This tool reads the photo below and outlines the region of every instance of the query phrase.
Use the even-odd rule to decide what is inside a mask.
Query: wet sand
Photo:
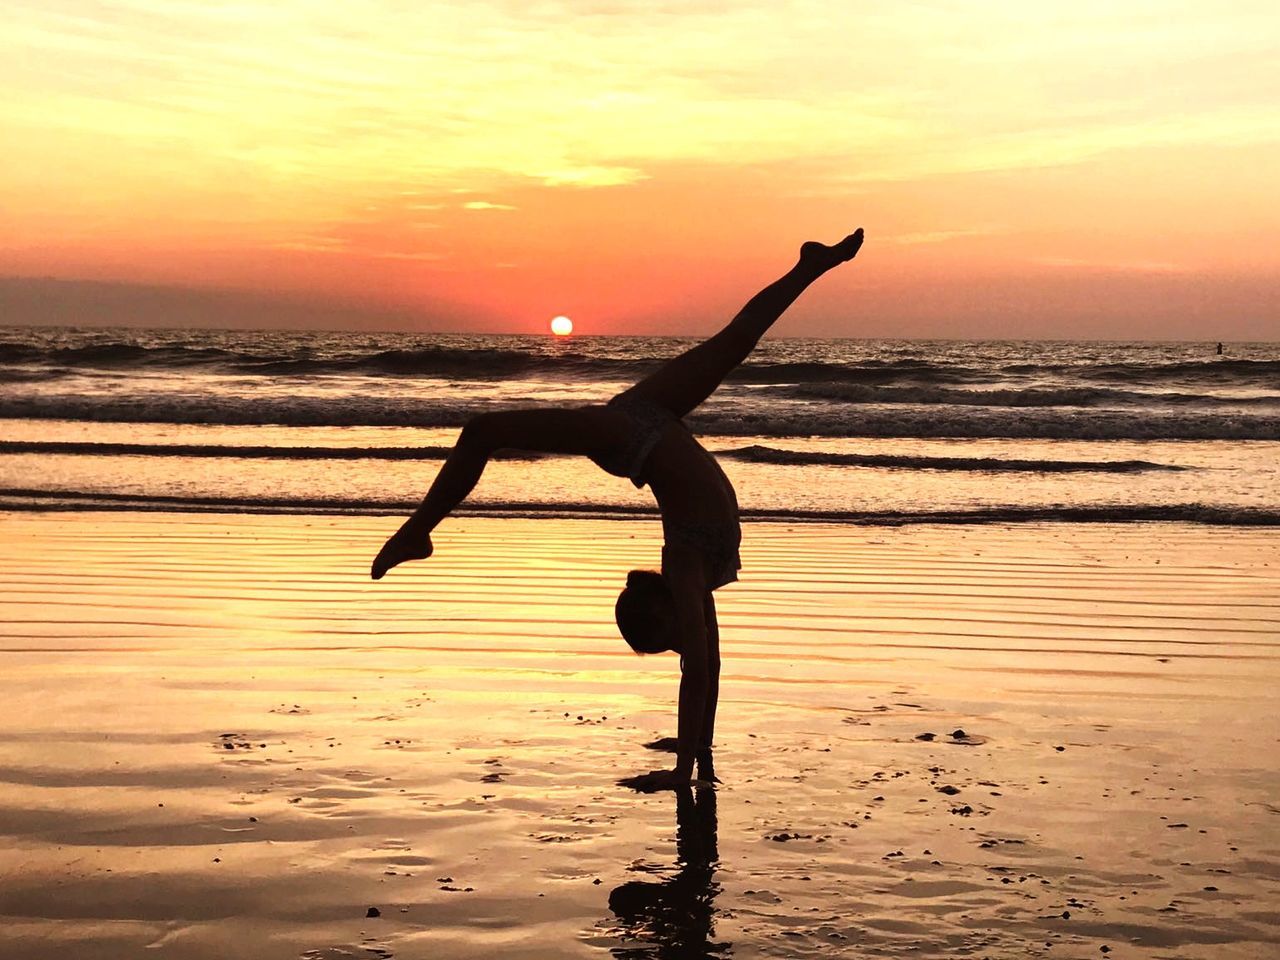
[[[658,526],[647,522],[459,518],[439,534],[436,557],[369,583],[366,566],[394,519],[122,514],[0,514],[0,954],[6,958],[241,957],[855,957],[896,956],[1254,958],[1280,954],[1280,539],[1273,530],[1172,525],[872,528],[757,523],[745,529],[744,581],[718,592],[725,658],[716,791],[639,796],[613,782],[666,760],[642,744],[674,732],[675,658],[635,659],[615,636],[609,611],[626,568],[656,563]]]

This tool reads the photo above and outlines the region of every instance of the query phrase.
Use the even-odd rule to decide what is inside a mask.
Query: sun
[[[567,336],[573,333],[573,323],[569,317],[561,315],[553,318],[550,323],[550,328],[552,333],[557,336]]]

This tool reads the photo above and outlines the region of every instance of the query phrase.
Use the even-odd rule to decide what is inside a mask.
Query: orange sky
[[[233,289],[241,304],[227,324],[305,323],[312,304],[320,325],[542,331],[553,314],[568,313],[584,333],[707,331],[786,264],[803,238],[834,239],[861,223],[869,237],[857,268],[825,279],[777,331],[783,335],[848,335],[1280,339],[1280,109],[1280,35],[1272,2],[925,2],[881,5],[816,2],[389,2],[276,1],[270,4],[46,1],[8,5],[0,36],[0,240],[1,274],[120,282],[113,310],[76,319],[190,320],[169,294],[160,313],[143,285]],[[0,281],[3,320],[67,319],[47,297],[44,314]],[[118,309],[137,290],[136,312]]]

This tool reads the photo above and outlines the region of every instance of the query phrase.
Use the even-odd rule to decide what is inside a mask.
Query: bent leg
[[[756,294],[723,329],[710,338],[671,360],[626,392],[661,405],[680,418],[702,403],[717,388],[727,375],[747,358],[770,327],[814,280],[833,267],[853,258],[862,244],[863,232],[861,228],[832,247],[810,242],[802,247],[800,260],[788,273]]]
[[[433,552],[430,531],[468,495],[478,482],[490,457],[490,451],[472,441],[465,427],[463,433],[443,464],[421,505],[384,544],[371,565],[371,578],[378,581],[393,567],[408,561],[428,558]]]
[[[627,426],[625,418],[617,412],[604,407],[518,410],[481,414],[468,422],[418,508],[386,543],[373,562],[370,575],[377,580],[393,567],[405,561],[428,558],[433,551],[430,535],[434,528],[459,505],[476,486],[492,454],[501,449],[514,449],[538,452],[608,456],[613,452]]]

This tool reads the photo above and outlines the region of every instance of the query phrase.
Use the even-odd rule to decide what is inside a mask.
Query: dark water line
[[[843,511],[746,509],[741,512],[744,519],[765,522],[816,523],[886,526],[914,524],[1084,523],[1182,522],[1223,526],[1280,526],[1280,512],[1268,509],[1191,504],[1026,507],[1007,504],[973,510],[869,511],[855,510]],[[215,512],[241,514],[403,515],[413,508],[417,502],[294,498],[187,497],[83,491],[38,490],[26,488],[0,488],[0,510],[27,511],[88,511]],[[653,519],[658,516],[654,507],[584,503],[507,502],[470,502],[455,512],[459,515],[610,519]]]
[[[288,460],[444,460],[452,448],[440,446],[354,447],[175,444],[99,443],[84,441],[0,441],[0,454],[26,454],[39,453],[80,456],[135,456],[189,458],[281,459]],[[531,452],[499,451],[493,458],[529,460],[542,459],[545,455]]]
[[[248,445],[101,443],[82,441],[0,441],[0,454],[48,454],[82,456],[127,456],[304,460],[344,460],[437,461],[445,459],[451,449],[443,446],[347,447]],[[1148,471],[1174,471],[1188,468],[1139,460],[1107,461],[1084,461],[912,456],[797,451],[756,445],[717,452],[720,458],[747,462],[780,465],[821,465],[957,471],[1063,473],[1068,472],[1134,473]],[[515,451],[499,451],[495,459],[534,460],[545,458],[543,454]]]

